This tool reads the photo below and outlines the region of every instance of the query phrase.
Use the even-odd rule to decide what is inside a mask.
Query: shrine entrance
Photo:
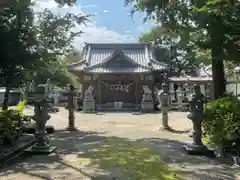
[[[135,105],[137,101],[135,100],[138,98],[136,94],[136,85],[137,85],[136,81],[130,80],[121,80],[115,81],[111,80],[103,81],[104,80],[100,81],[101,95],[101,100],[100,104],[101,104],[106,107],[110,108],[113,110],[117,110],[130,109]]]

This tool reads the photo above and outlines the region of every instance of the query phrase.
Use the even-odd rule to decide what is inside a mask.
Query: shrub
[[[204,120],[202,124],[203,133],[203,137],[209,141],[212,144],[216,146],[223,145],[223,146],[229,143],[229,142],[233,142],[239,137],[237,137],[240,133],[240,101],[235,97],[231,95],[229,95],[229,96],[212,101],[211,101],[205,105],[204,112]]]
[[[9,110],[7,111],[1,111],[0,114],[0,142],[4,144],[9,144],[13,142],[15,140],[21,135],[22,131],[22,118],[18,111],[14,110]]]

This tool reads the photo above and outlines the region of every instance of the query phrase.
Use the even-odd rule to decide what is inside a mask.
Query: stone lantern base
[[[73,127],[69,126],[65,129],[68,131],[77,131],[80,130],[76,127]]]
[[[25,150],[25,152],[32,154],[41,154],[39,155],[49,154],[53,153],[56,149],[56,147],[51,146],[48,144],[42,144],[38,143],[34,145]]]
[[[202,145],[198,145],[192,144],[190,145],[184,145],[183,147],[186,152],[190,155],[197,155],[211,157],[215,157],[215,155],[214,150],[211,150],[206,147],[208,146]]]

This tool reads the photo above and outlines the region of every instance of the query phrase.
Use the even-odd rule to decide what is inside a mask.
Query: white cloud
[[[105,13],[106,13],[109,11],[107,10],[102,11]]]
[[[95,22],[91,22],[87,23],[87,26],[82,25],[77,27],[75,30],[77,31],[81,30],[85,33],[81,36],[76,38],[73,44],[76,49],[81,49],[85,42],[93,43],[94,42],[122,42],[131,42],[135,41],[134,37],[133,37],[129,35],[122,35],[113,31],[110,30],[105,27],[101,27],[97,26]],[[50,9],[53,13],[62,15],[69,12],[72,13],[85,13],[81,11],[81,7],[75,7],[77,6],[72,7],[64,6],[63,8],[59,8],[57,4],[52,0],[35,0],[36,4],[34,8],[32,8],[36,11],[40,11],[46,8]]]
[[[90,4],[91,5],[86,5],[82,7],[84,8],[96,8],[98,6],[94,5]]]

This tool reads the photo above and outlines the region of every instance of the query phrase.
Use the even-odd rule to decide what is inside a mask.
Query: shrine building
[[[86,89],[91,85],[94,87],[93,96],[97,107],[101,107],[102,110],[139,110],[141,106],[141,102],[143,97],[143,86],[147,86],[152,91],[153,103],[155,103],[156,98],[154,94],[157,75],[168,71],[168,65],[162,62],[157,61],[153,55],[153,48],[151,43],[125,43],[121,44],[113,43],[86,43],[84,48],[83,59],[78,62],[68,66],[68,71],[78,76],[82,85],[83,96]]]

